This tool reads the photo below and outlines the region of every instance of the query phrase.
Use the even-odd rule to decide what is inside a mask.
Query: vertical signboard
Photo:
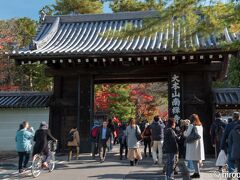
[[[170,117],[174,117],[177,123],[178,123],[181,118],[181,114],[182,114],[181,110],[182,110],[181,106],[182,104],[181,100],[182,96],[181,91],[181,80],[180,73],[171,73],[171,75],[169,81],[169,113]]]

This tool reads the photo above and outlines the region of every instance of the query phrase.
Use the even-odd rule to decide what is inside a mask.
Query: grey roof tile
[[[52,95],[52,93],[48,93],[32,92],[0,92],[0,108],[38,108],[47,107],[49,106],[49,102]]]
[[[230,43],[237,40],[240,40],[240,33],[231,34],[226,27],[225,28],[222,39],[213,34],[207,38],[201,37],[198,33],[193,37],[186,38],[180,34],[184,34],[188,31],[185,27],[181,28],[179,24],[168,24],[164,29],[157,31],[153,37],[141,37],[137,36],[129,38],[123,39],[109,37],[109,30],[111,30],[115,33],[122,29],[126,23],[132,23],[134,26],[141,27],[144,18],[155,17],[159,14],[155,11],[143,11],[139,12],[127,12],[111,14],[92,14],[68,16],[47,16],[40,28],[36,36],[35,41],[37,49],[33,50],[28,50],[18,51],[19,55],[33,56],[52,55],[57,55],[72,54],[81,56],[82,55],[95,55],[121,53],[157,52],[163,52],[178,48],[196,47],[199,49],[218,49],[220,40],[224,39],[225,41]]]
[[[240,88],[220,88],[218,89],[214,89],[214,94],[215,104],[220,105],[236,105],[240,106]]]

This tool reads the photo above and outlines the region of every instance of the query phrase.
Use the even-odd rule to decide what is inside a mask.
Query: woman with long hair
[[[130,161],[130,165],[132,166],[137,165],[138,161],[142,159],[141,151],[140,148],[140,144],[139,140],[137,136],[141,136],[141,132],[140,129],[138,125],[136,125],[136,120],[132,118],[130,118],[129,123],[129,125],[126,130],[126,134],[128,147],[128,154],[127,156]]]
[[[187,142],[186,145],[186,160],[190,160],[193,161],[194,168],[194,172],[195,171],[193,175],[191,175],[191,178],[200,178],[200,162],[203,160],[205,160],[205,156],[203,138],[203,127],[199,117],[197,114],[192,114],[190,117],[191,124],[189,126],[185,134],[186,138],[186,139],[191,135],[192,131],[196,131],[197,134],[200,135],[200,138],[192,142]]]

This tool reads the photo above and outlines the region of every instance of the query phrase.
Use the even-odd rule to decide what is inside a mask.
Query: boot
[[[200,174],[198,173],[195,173],[189,177],[193,178],[200,178]]]
[[[130,161],[130,166],[134,166],[134,161]]]
[[[138,160],[136,158],[134,161],[135,166],[138,165]]]

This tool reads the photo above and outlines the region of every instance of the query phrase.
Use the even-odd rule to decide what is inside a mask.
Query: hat
[[[48,129],[48,125],[47,122],[43,121],[40,123],[40,128],[43,129]]]

